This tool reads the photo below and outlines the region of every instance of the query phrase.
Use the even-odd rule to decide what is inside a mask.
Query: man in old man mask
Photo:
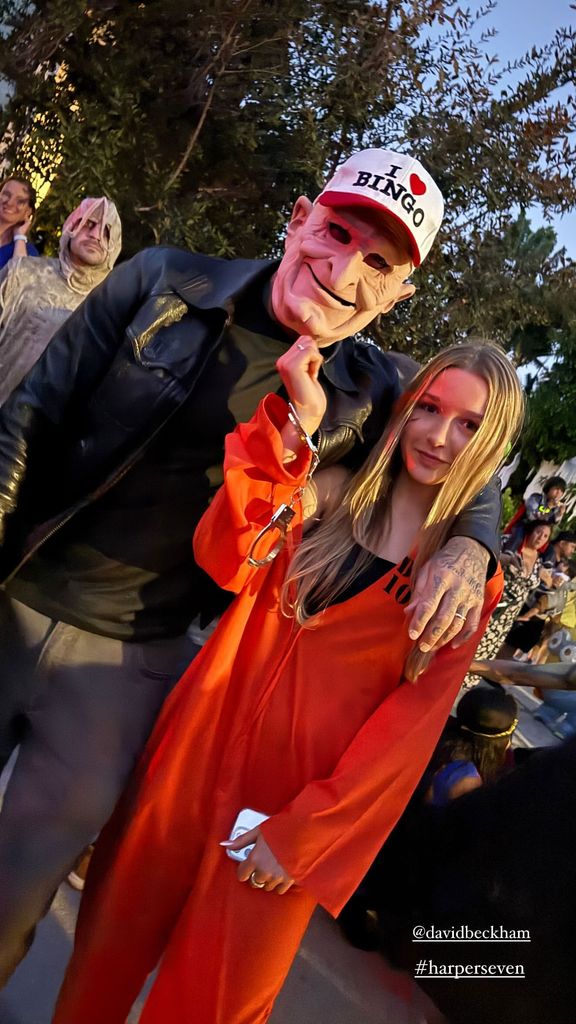
[[[314,204],[302,197],[295,204],[282,261],[222,260],[170,248],[149,248],[113,271],[57,332],[44,355],[0,411],[0,551],[8,603],[1,669],[6,694],[1,734],[4,758],[21,735],[15,725],[27,725],[0,819],[0,958],[4,979],[24,954],[37,921],[77,855],[104,824],[150,732],[159,708],[194,652],[187,628],[193,618],[206,623],[223,608],[222,594],[194,563],[190,537],[221,479],[224,436],[239,422],[249,419],[264,394],[281,388],[275,362],[299,335],[314,336],[326,356],[321,377],[329,405],[317,440],[323,463],[356,459],[377,437],[400,387],[394,359],[352,335],[415,291],[407,276],[425,257],[441,223],[443,204],[437,185],[416,158],[378,148],[358,153],[343,164]],[[484,494],[456,523],[453,538],[421,576],[410,626],[427,647],[473,630],[478,619],[488,564],[497,547],[498,501]]]

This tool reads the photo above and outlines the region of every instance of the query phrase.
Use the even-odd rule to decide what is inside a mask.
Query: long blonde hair
[[[445,543],[455,519],[492,477],[504,458],[508,447],[520,431],[524,414],[524,396],[513,365],[503,351],[490,341],[479,344],[468,343],[448,348],[433,358],[416,376],[394,407],[388,427],[360,469],[352,476],[337,507],[323,518],[305,537],[291,560],[281,595],[282,609],[304,627],[315,625],[319,613],[327,607],[375,557],[368,549],[376,544],[382,533],[383,518],[389,514],[389,497],[397,473],[400,437],[417,404],[434,379],[446,369],[457,368],[477,374],[488,384],[488,398],[485,412],[479,427],[451,465],[446,479],[438,489],[420,533],[421,537],[412,572],[412,580],[419,568]],[[359,547],[356,559],[350,565],[351,553]]]

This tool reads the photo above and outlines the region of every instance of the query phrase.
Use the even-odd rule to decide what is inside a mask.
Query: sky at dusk
[[[562,26],[576,28],[576,10],[571,8],[569,0],[503,0],[499,0],[497,8],[482,21],[483,28],[494,27],[499,34],[487,44],[488,51],[499,57],[503,64],[520,57],[535,45],[540,46],[550,42],[553,38],[555,30]],[[561,218],[554,218],[552,223],[557,233],[559,246],[565,246],[569,255],[576,260],[576,210]],[[528,211],[534,229],[545,223],[538,209]]]

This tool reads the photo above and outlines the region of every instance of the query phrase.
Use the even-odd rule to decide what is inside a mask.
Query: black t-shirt
[[[191,536],[214,491],[221,485],[224,437],[237,423],[250,419],[261,397],[281,386],[275,363],[293,340],[266,311],[260,286],[243,297],[218,349],[209,360],[191,396],[170,419],[134,466],[103,496],[60,529],[19,572],[7,587],[9,594],[47,616],[91,631],[124,640],[146,640],[182,634],[196,613],[208,618],[223,608],[222,593],[194,563]]]
[[[392,561],[373,555],[371,559],[330,602],[330,606],[341,603],[352,598],[369,587],[395,566]],[[343,564],[342,569],[343,573],[350,571],[354,568],[361,552],[360,546],[354,544]],[[320,610],[321,606],[315,599],[313,592],[308,600],[307,609],[310,614],[314,614]]]

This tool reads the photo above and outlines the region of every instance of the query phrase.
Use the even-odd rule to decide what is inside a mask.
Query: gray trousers
[[[199,648],[187,637],[142,643],[128,643],[92,634],[61,622],[53,621],[13,600],[4,609],[4,623],[12,623],[0,639],[0,699],[20,725],[20,749],[6,792],[0,818],[0,985],[4,984],[31,944],[36,923],[47,912],[55,892],[85,846],[89,844],[105,824],[148,737],[163,701]],[[4,754],[9,743],[4,713]]]

